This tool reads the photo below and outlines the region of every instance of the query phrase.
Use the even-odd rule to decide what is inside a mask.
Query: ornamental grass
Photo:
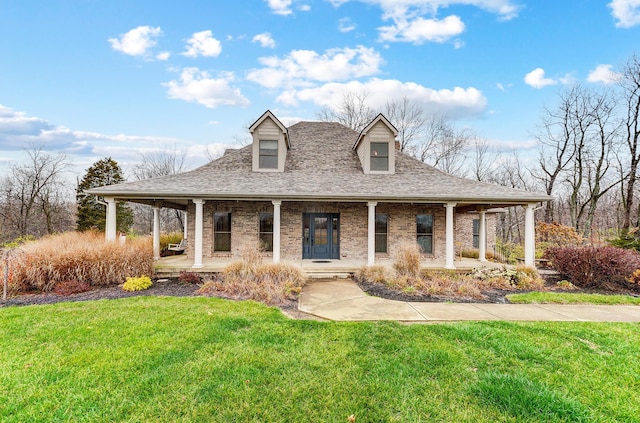
[[[103,233],[93,232],[67,232],[49,236],[27,243],[12,251],[9,263],[11,291],[15,292],[36,290],[43,291],[52,291],[57,284],[68,281],[74,281],[95,286],[115,285],[120,284],[129,276],[148,275],[153,273],[153,254],[151,241],[148,237],[129,239],[123,244],[116,242],[106,242]]]
[[[289,264],[277,263],[264,263],[260,251],[253,248],[246,248],[241,251],[241,259],[228,265],[221,274],[205,282],[197,293],[204,295],[218,295],[236,299],[249,299],[272,305],[285,305],[290,301],[296,299],[305,283],[304,275],[298,267]]]

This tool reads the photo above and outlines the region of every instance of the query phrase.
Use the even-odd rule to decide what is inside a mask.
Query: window
[[[371,142],[370,147],[371,151],[370,164],[370,171],[389,171],[389,144],[385,142]]]
[[[231,252],[231,213],[227,212],[214,212],[214,252]]]
[[[259,168],[266,169],[278,169],[278,140],[259,140]]]
[[[388,227],[388,215],[384,214],[375,214],[375,253],[387,253]]]
[[[260,213],[259,218],[259,246],[261,250],[269,252],[273,252],[273,213]]]
[[[433,253],[433,215],[429,214],[419,214],[416,219],[417,227],[417,242],[421,249],[423,253],[427,253],[429,254]]]
[[[479,249],[479,219],[473,219],[472,228],[472,247],[477,249],[478,247]]]

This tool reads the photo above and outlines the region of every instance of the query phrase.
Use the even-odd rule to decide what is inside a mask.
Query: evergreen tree
[[[120,166],[114,160],[109,157],[98,161],[88,168],[87,172],[77,187],[77,230],[82,231],[92,229],[104,230],[106,223],[106,206],[97,201],[96,197],[85,193],[85,191],[93,188],[125,182]],[[117,231],[126,232],[128,231],[133,222],[133,214],[131,210],[125,203],[117,202],[116,209],[117,216],[116,225]]]

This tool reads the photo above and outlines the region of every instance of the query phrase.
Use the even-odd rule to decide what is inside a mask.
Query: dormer
[[[362,168],[365,174],[395,174],[395,138],[398,132],[396,128],[380,113],[374,120],[361,131],[353,148],[357,153],[361,163]]]
[[[284,168],[287,152],[290,146],[287,128],[279,121],[271,111],[267,110],[260,118],[248,128],[252,136],[253,153],[252,158],[252,168],[254,172],[284,172]]]

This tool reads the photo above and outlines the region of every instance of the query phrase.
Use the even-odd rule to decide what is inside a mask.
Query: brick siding
[[[367,255],[368,206],[366,202],[357,203],[288,202],[283,200],[281,207],[281,257],[286,260],[302,259],[302,213],[340,213],[340,257],[344,259],[365,259]],[[203,207],[203,258],[228,257],[238,258],[244,246],[254,247],[259,245],[259,212],[273,212],[272,202],[214,201],[206,201]],[[388,253],[377,253],[378,258],[394,257],[403,244],[416,242],[416,214],[430,214],[434,215],[433,254],[425,254],[425,258],[445,258],[445,207],[440,205],[386,203],[378,202],[375,213],[388,214]],[[213,216],[213,212],[231,212],[231,252],[213,252]],[[455,235],[456,241],[472,248],[472,220],[477,214],[456,214]],[[188,256],[194,259],[195,205],[191,202],[188,207]],[[495,238],[495,216],[487,215],[488,241]]]

